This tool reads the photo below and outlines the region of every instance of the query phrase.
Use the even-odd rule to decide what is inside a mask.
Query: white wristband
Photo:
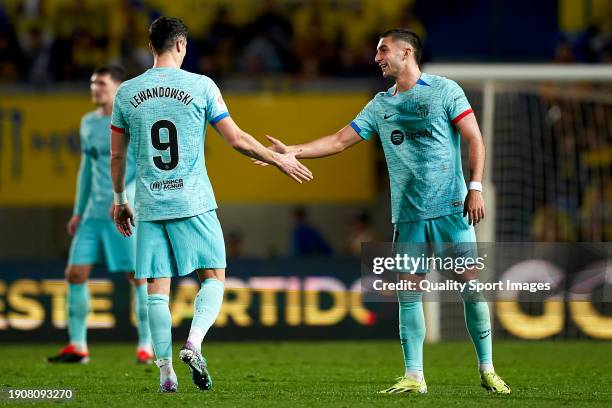
[[[468,190],[475,190],[481,192],[483,191],[483,187],[481,183],[479,182],[474,181],[470,181],[468,186]]]
[[[125,190],[119,193],[115,192],[114,193],[114,204],[117,205],[123,205],[128,203],[127,195]]]

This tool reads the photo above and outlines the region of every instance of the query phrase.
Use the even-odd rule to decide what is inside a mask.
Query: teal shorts
[[[104,219],[84,218],[81,222],[72,241],[69,253],[68,265],[86,265],[105,264],[110,272],[129,272],[134,271],[136,240],[134,236],[130,237],[123,237],[117,230],[114,223],[111,219]]]
[[[226,265],[225,249],[224,240],[220,224],[215,209],[192,217],[157,221],[138,221],[138,232],[136,250],[136,278],[140,279],[149,278],[167,278],[187,275],[198,269],[224,269]]]
[[[394,251],[399,254],[406,254],[412,257],[428,257],[433,255],[438,258],[451,258],[456,259],[460,257],[472,260],[479,256],[474,227],[468,224],[468,219],[460,212],[453,214],[436,218],[394,224]],[[416,273],[426,273],[429,268],[420,268]]]

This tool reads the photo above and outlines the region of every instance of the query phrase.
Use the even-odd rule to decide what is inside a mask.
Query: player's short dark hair
[[[167,51],[172,48],[176,40],[182,37],[187,39],[188,33],[187,26],[179,18],[160,16],[151,23],[149,30],[149,38],[151,45],[157,54],[160,54]]]
[[[402,28],[395,28],[389,30],[382,34],[380,38],[390,37],[394,40],[401,40],[406,42],[411,45],[414,50],[414,56],[417,64],[420,64],[422,53],[422,44],[421,40],[417,34],[413,31],[408,29]]]
[[[112,79],[117,82],[123,82],[126,74],[124,68],[119,65],[109,64],[107,65],[103,65],[98,67],[94,69],[93,74],[102,75],[109,74]]]

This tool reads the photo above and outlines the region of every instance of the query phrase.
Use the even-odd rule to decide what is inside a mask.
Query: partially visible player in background
[[[186,51],[188,31],[183,22],[177,18],[159,17],[149,27],[150,48],[154,58],[154,66],[141,75],[122,84],[117,93],[111,120],[111,169],[115,198],[114,216],[118,230],[125,236],[131,236],[134,217],[125,193],[125,172],[128,143],[137,149],[135,213],[138,224],[136,266],[136,277],[148,280],[148,310],[156,363],[160,369],[160,392],[177,392],[178,383],[172,364],[172,340],[169,301],[171,278],[187,275],[196,272],[202,284],[195,301],[195,309],[189,336],[179,355],[189,368],[193,383],[202,390],[211,389],[212,382],[201,348],[202,341],[218,315],[223,299],[226,261],[223,236],[216,212],[217,207],[204,162],[204,145],[206,125],[210,122],[232,147],[241,153],[273,165],[299,183],[312,179],[310,171],[295,159],[295,153],[280,154],[267,149],[237,126],[230,116],[219,89],[209,77],[180,70]]]
[[[108,131],[114,98],[117,90],[124,78],[124,70],[118,66],[108,65],[96,69],[91,76],[91,98],[97,109],[84,115],[80,124],[81,162],[77,180],[76,196],[73,214],[67,225],[68,233],[73,236],[65,275],[68,282],[67,321],[70,343],[57,356],[49,357],[48,361],[54,363],[86,363],[89,359],[86,337],[89,308],[89,296],[87,280],[95,264],[104,263],[110,272],[125,272],[135,291],[135,304],[138,334],[137,363],[151,363],[153,358],[147,312],[147,289],[145,279],[134,279],[135,239],[124,239],[116,229],[112,217],[113,204],[112,183],[110,176],[110,141]],[[133,196],[135,171],[134,154],[130,151],[127,167],[127,181]]]
[[[384,92],[379,92],[352,122],[336,133],[310,142],[294,146],[285,146],[282,142],[270,137],[273,151],[284,153],[295,151],[298,158],[317,158],[339,153],[363,140],[369,140],[378,134],[386,157],[390,178],[394,242],[409,244],[431,243],[443,252],[441,243],[453,243],[459,252],[467,248],[469,253],[455,253],[451,255],[475,258],[477,249],[474,227],[484,216],[484,204],[481,192],[485,157],[485,150],[478,124],[463,90],[453,80],[421,72],[419,67],[423,44],[414,32],[404,29],[392,29],[380,36],[375,59],[384,77],[394,79],[396,84]],[[380,392],[385,393],[427,393],[427,388],[423,372],[423,345],[425,338],[425,324],[422,301],[422,292],[418,291],[397,292],[399,304],[399,331],[405,366],[405,372],[395,385]],[[477,355],[482,386],[494,394],[508,394],[512,391],[495,372],[492,359],[492,337],[489,307],[481,293],[467,289],[460,294],[464,304],[465,321]],[[467,187],[462,172],[460,147],[461,137],[469,146],[470,183]],[[466,281],[478,279],[472,267],[468,273],[452,276],[458,280]],[[424,274],[416,274],[415,280],[423,279]],[[402,279],[411,279],[406,273]]]

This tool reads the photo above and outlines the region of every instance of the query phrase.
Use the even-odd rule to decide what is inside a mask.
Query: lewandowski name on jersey
[[[166,87],[161,86],[143,90],[132,96],[130,103],[135,109],[142,103],[152,98],[172,98],[177,100],[183,103],[187,106],[192,102],[194,98],[190,94],[185,91],[176,88]]]

